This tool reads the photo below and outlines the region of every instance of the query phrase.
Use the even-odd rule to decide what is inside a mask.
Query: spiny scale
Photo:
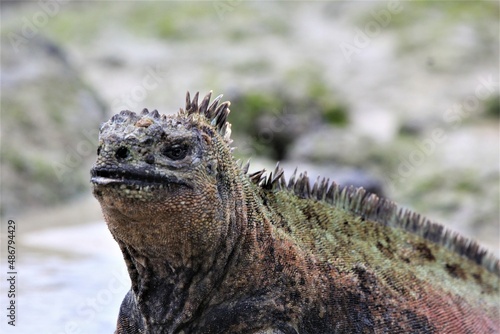
[[[185,108],[188,115],[195,113],[203,114],[208,119],[212,125],[216,127],[226,141],[230,142],[231,125],[227,121],[228,114],[230,113],[230,101],[225,101],[219,105],[222,95],[217,96],[210,105],[211,90],[203,99],[200,105],[198,105],[199,92],[197,92],[191,100],[189,91],[186,95],[186,104]]]
[[[147,108],[145,108],[141,111],[140,115],[142,116],[146,116],[146,115],[158,120],[158,119],[162,118],[163,120],[165,117],[165,115],[160,115],[160,113],[155,109],[150,112]]]

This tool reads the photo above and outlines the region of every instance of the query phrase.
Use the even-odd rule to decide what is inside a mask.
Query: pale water
[[[2,333],[41,333],[46,334],[113,333],[120,303],[130,286],[130,283],[119,248],[112,238],[103,221],[75,226],[53,228],[25,233],[20,228],[17,239],[17,254],[16,318],[15,327],[8,325],[7,311],[5,305],[8,305],[6,277],[2,279],[2,293],[0,297],[2,308],[2,320],[0,326]],[[2,276],[6,275],[6,253],[2,244]],[[6,240],[2,236],[2,243]]]

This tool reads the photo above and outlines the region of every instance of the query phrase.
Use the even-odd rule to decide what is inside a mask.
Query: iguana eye
[[[163,149],[162,154],[167,157],[173,160],[180,160],[186,157],[187,156],[189,147],[187,145],[183,144],[178,144],[176,145],[168,146]]]

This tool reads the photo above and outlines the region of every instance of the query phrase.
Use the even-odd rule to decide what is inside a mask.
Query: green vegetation
[[[238,135],[247,137],[247,146],[256,154],[262,154],[274,157],[283,157],[288,146],[292,141],[281,128],[276,128],[280,131],[273,131],[273,124],[267,124],[263,118],[267,116],[268,123],[282,122],[286,110],[284,100],[279,99],[272,93],[253,92],[232,98],[231,109],[239,111],[231,114],[231,121],[233,128],[233,132]]]
[[[332,103],[332,104],[322,107],[321,110],[324,119],[330,124],[338,126],[344,126],[348,124],[348,117],[347,110],[344,106],[337,104]]]
[[[340,127],[344,127],[349,124],[349,111],[347,105],[340,101],[336,92],[328,85],[323,72],[319,66],[306,65],[296,68],[288,73],[288,80],[293,86],[296,85],[306,94],[303,98],[303,106],[308,112],[318,110],[322,121],[334,126]]]
[[[289,147],[298,137],[316,124],[325,122],[334,126],[345,126],[348,122],[347,109],[333,98],[329,97],[327,88],[320,92],[320,88],[316,88],[313,94],[300,97],[291,95],[282,91],[259,92],[255,91],[232,98],[231,109],[238,110],[231,115],[231,121],[233,125],[233,131],[237,136],[247,136],[246,144],[254,154],[266,155],[274,159],[281,160],[286,157]]]
[[[500,118],[500,96],[497,95],[485,101],[486,107],[486,115],[489,117],[496,118]]]
[[[416,23],[426,20],[430,20],[442,27],[451,26],[455,23],[480,22],[485,19],[494,19],[498,20],[498,3],[491,1],[445,1],[424,0],[412,2],[401,2],[402,12],[391,15],[391,21],[388,28],[398,29],[411,26]],[[386,9],[387,5],[384,1],[375,11]],[[365,16],[364,21],[373,20],[372,14]]]

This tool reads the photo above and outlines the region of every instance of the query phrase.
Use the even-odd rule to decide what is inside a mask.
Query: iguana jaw
[[[95,187],[106,186],[119,186],[123,189],[128,188],[145,188],[149,187],[153,189],[156,188],[160,189],[175,185],[185,186],[189,188],[192,187],[185,182],[175,177],[171,177],[164,175],[136,170],[119,170],[94,167],[91,171],[91,181]]]
[[[164,175],[157,172],[134,169],[132,168],[119,170],[95,166],[91,171],[91,182],[93,186],[93,192],[97,199],[102,202],[115,203],[115,206],[120,201],[124,201],[125,207],[133,207],[135,202],[155,201],[163,201],[167,200],[183,189],[189,191],[193,190],[193,185],[188,183],[190,181],[180,179],[174,175]]]

